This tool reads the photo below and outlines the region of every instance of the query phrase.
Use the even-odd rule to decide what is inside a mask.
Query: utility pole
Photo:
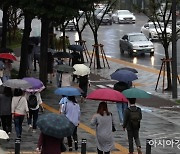
[[[177,45],[176,38],[177,40],[176,27],[176,0],[172,0],[172,98],[177,98]]]

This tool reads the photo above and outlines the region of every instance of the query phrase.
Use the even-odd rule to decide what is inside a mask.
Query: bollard
[[[153,139],[146,139],[146,154],[151,154],[151,146],[150,141]]]
[[[20,154],[20,143],[21,139],[20,138],[16,138],[15,141],[15,154]]]
[[[86,154],[86,146],[87,140],[86,139],[82,139],[81,148],[81,154]]]

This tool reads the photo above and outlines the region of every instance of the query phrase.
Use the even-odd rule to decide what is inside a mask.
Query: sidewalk
[[[118,68],[125,67],[132,67],[137,69],[139,73],[138,74],[139,79],[134,82],[134,85],[138,88],[145,90],[153,94],[153,96],[149,99],[145,99],[137,100],[137,104],[141,106],[144,113],[143,116],[144,118],[142,122],[143,126],[141,131],[143,135],[141,136],[142,142],[142,147],[144,152],[146,144],[145,140],[152,132],[146,131],[150,129],[148,127],[156,123],[162,124],[163,132],[167,133],[169,132],[166,130],[167,124],[161,120],[163,119],[172,123],[175,129],[171,129],[171,133],[179,130],[180,122],[179,124],[180,110],[175,101],[171,99],[171,94],[168,92],[162,93],[160,84],[157,92],[154,90],[159,71],[154,69],[150,69],[142,66],[132,64],[118,59],[108,58],[111,69],[105,68],[99,70],[92,68],[91,69],[92,74],[90,75],[91,85],[89,91],[98,88],[99,85],[107,87],[111,87],[114,83],[114,81],[110,80],[110,74],[114,72]],[[87,138],[87,152],[96,152],[96,147],[94,137],[95,136],[89,133],[92,133],[90,129],[95,129],[89,125],[89,121],[93,113],[95,113],[97,109],[98,104],[99,103],[87,100],[87,102],[81,105],[80,103],[82,115],[81,122],[90,128],[82,127],[80,126],[78,130],[79,138],[79,142],[83,138]],[[24,120],[23,129],[23,136],[21,146],[22,151],[26,152],[34,151],[35,147],[36,148],[39,130],[35,133],[29,133],[27,127],[26,120]],[[56,87],[55,77],[53,83],[47,85],[47,90],[42,93],[42,97],[44,102],[54,110],[57,111],[59,106],[58,104],[59,96],[54,95],[54,89],[58,87]],[[119,124],[119,120],[117,115],[115,115],[116,124],[117,126],[117,130],[115,133],[115,142],[121,145],[127,149],[128,145],[127,144],[127,139],[126,135],[123,131]],[[4,141],[0,141],[0,146],[7,151],[14,151],[14,143],[15,133],[11,133],[11,140],[8,142]],[[113,114],[118,113],[114,105],[110,105],[109,107]],[[118,151],[115,149],[113,154],[120,154],[123,152]],[[19,64],[16,61],[13,66],[18,68]],[[32,74],[34,76],[38,76],[37,72]],[[158,132],[157,128],[156,130],[152,130],[156,133]],[[162,154],[161,153],[157,151],[151,154],[157,153]],[[153,121],[146,122],[150,119],[153,119]],[[50,112],[49,110],[46,110],[45,113]],[[154,119],[154,114],[158,118]],[[159,82],[162,83],[162,78]],[[88,66],[90,64],[84,63]],[[74,151],[73,154],[77,154]],[[79,148],[78,153],[81,149]],[[178,89],[180,88],[178,84]]]

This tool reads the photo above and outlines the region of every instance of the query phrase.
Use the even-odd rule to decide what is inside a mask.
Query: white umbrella
[[[7,133],[3,130],[0,130],[0,139],[9,139],[9,137]]]
[[[83,64],[76,64],[72,67],[76,70],[73,72],[73,74],[81,76],[84,76],[90,74],[90,68]]]
[[[30,83],[26,81],[21,79],[10,79],[6,81],[3,83],[3,87],[4,86],[12,88],[16,88],[25,89],[32,88],[32,85],[28,84]]]

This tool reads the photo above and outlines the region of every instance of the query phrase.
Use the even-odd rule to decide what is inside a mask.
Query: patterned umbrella
[[[72,135],[75,128],[75,125],[69,121],[69,120],[65,115],[61,114],[62,115],[51,113],[47,113],[49,114],[46,114],[39,116],[37,123],[37,125],[44,134],[54,137],[59,138],[61,138],[65,137],[70,136]]]

